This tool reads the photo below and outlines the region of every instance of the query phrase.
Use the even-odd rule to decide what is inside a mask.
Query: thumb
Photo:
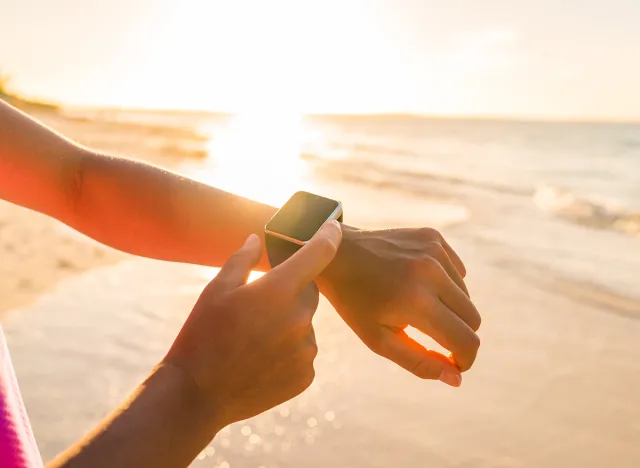
[[[222,267],[220,271],[213,282],[216,284],[216,289],[220,291],[227,291],[238,287],[247,283],[250,272],[257,266],[262,255],[262,251],[260,239],[256,234],[251,234],[240,249],[233,254]]]
[[[265,280],[270,281],[283,282],[291,284],[296,288],[302,288],[314,280],[331,262],[335,256],[342,239],[342,232],[339,223],[335,221],[331,221],[324,224],[321,229],[317,232],[309,242],[288,259],[276,267],[265,275]]]

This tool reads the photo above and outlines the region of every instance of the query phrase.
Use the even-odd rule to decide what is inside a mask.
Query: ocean
[[[539,271],[562,280],[579,281],[592,288],[637,299],[640,257],[640,123],[565,123],[431,118],[415,116],[337,116],[309,117],[257,115],[238,117],[200,113],[99,112],[73,116],[120,123],[152,133],[159,141],[151,139],[144,143],[154,149],[160,147],[181,156],[197,156],[179,167],[189,175],[246,196],[275,204],[283,203],[293,190],[317,187],[329,195],[351,198],[354,202],[345,206],[347,218],[354,217],[368,226],[379,226],[382,212],[392,227],[437,217],[437,224],[456,224],[459,232],[490,247],[499,249],[524,269]],[[406,197],[434,205],[432,212],[407,213]],[[379,196],[374,212],[363,193],[370,191]]]
[[[479,358],[459,392],[415,379],[368,351],[323,301],[315,320],[320,350],[315,384],[300,397],[255,419],[229,427],[199,456],[194,465],[223,468],[254,467],[598,467],[606,463],[629,468],[640,465],[640,409],[636,403],[640,388],[640,200],[640,124],[604,123],[562,123],[392,116],[294,116],[271,114],[236,116],[199,114],[69,110],[65,117],[126,154],[158,155],[173,169],[226,190],[278,205],[297,189],[311,190],[343,200],[346,223],[368,228],[437,226],[467,262],[470,291],[484,317]],[[123,262],[76,275],[10,317],[5,329],[42,453],[50,457],[86,431],[124,398],[167,348],[203,286],[216,270],[131,258]]]

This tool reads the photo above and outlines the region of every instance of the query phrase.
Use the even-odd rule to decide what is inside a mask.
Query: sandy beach
[[[426,199],[386,188],[334,188],[346,199],[369,199],[373,208],[377,197],[396,197],[405,211],[362,210],[352,216],[353,222],[365,227],[423,224],[439,226],[467,264],[469,289],[483,317],[480,355],[459,390],[416,379],[368,351],[324,301],[314,319],[320,348],[316,383],[300,397],[252,420],[227,428],[200,456],[193,466],[228,468],[245,467],[325,467],[592,468],[637,468],[640,458],[640,297],[601,287],[588,287],[581,278],[556,277],[534,268],[511,268],[513,248],[480,239],[478,232],[489,224],[479,221],[477,230],[427,209]],[[50,458],[98,422],[127,395],[165,351],[213,270],[135,258],[99,245],[38,214],[4,203],[0,204],[0,313],[28,410],[43,457]],[[172,145],[172,137],[150,130],[146,136],[157,137],[161,143],[152,146],[138,127],[68,119],[45,113],[40,117],[71,138],[104,151],[129,154],[172,168],[183,167],[184,150]],[[629,266],[640,254],[638,239],[620,236],[620,245],[628,243]],[[628,284],[637,283],[637,270],[625,270]],[[193,137],[192,155],[200,155],[199,138]],[[446,205],[447,196],[431,201]]]

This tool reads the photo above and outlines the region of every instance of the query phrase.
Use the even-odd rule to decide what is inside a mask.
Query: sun
[[[307,168],[300,156],[307,131],[302,114],[295,112],[253,110],[233,116],[223,131],[210,142],[206,179],[217,187],[259,201],[279,206],[295,191],[304,188]]]

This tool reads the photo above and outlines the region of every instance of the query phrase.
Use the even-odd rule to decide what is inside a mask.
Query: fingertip
[[[252,250],[254,249],[261,244],[260,239],[258,235],[254,233],[253,233],[248,236],[248,237],[242,247],[243,249],[247,249]]]
[[[325,223],[320,230],[318,234],[327,239],[337,248],[340,244],[342,239],[342,231],[339,221],[333,220]]]
[[[456,388],[461,386],[462,380],[462,376],[460,372],[456,369],[452,367],[445,366],[442,370],[438,378],[442,382],[448,385]]]
[[[243,269],[253,269],[259,261],[262,255],[262,247],[260,237],[256,234],[252,233],[247,238],[241,248],[237,250],[227,263],[230,262]]]

